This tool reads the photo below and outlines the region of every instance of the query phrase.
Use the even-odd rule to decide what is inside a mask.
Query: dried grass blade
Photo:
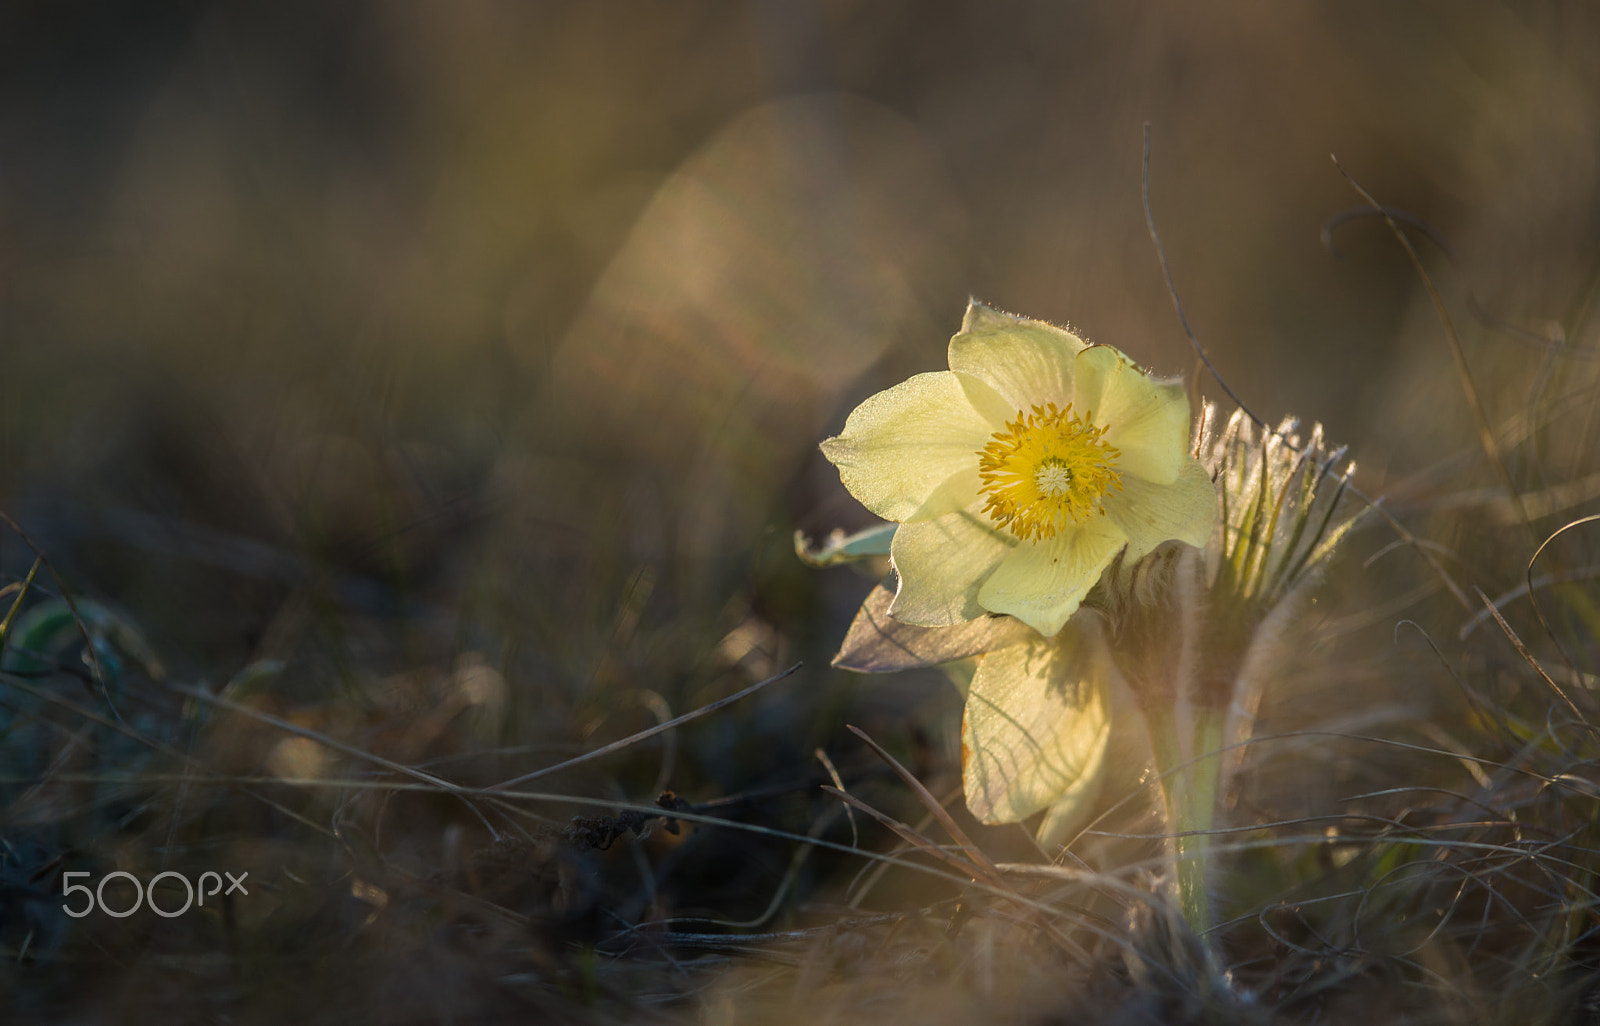
[[[85,646],[85,651],[101,693],[101,698],[105,700],[113,715],[120,720],[122,716],[112,701],[108,682],[97,649],[69,590],[52,563],[17,522],[4,512],[0,510],[0,518],[36,556],[36,560],[49,570],[59,593],[76,623]]]
[[[859,728],[849,724],[848,729],[865,743],[894,770],[973,862],[983,869],[985,873],[998,879],[999,875],[993,862],[975,844],[949,813],[915,776]]]
[[[1506,635],[1518,653],[1538,674],[1548,687],[1568,708],[1579,723],[1588,723],[1587,718],[1567,692],[1544,670],[1481,588],[1474,586],[1474,590],[1490,614]]]
[[[0,654],[2,654],[14,620],[20,608],[32,586],[43,559],[37,555],[26,577],[19,585],[14,585],[17,589],[17,595],[0,626]]]
[[[1380,214],[1391,232],[1404,250],[1423,284],[1441,324],[1485,453],[1501,475],[1509,496],[1521,520],[1531,533],[1533,529],[1521,496],[1494,435],[1458,336],[1443,300],[1411,242],[1389,211],[1373,198],[1334,157],[1333,162],[1339,172],[1371,207]]]
[[[893,832],[917,850],[939,859],[969,877],[983,877],[988,884],[1004,887],[997,872],[989,873],[969,860],[951,854],[906,824],[876,809],[867,803],[844,791],[830,785],[822,785],[822,790],[836,797],[850,807],[862,811]]]
[[[719,710],[795,673],[804,664],[796,663],[788,668],[733,694],[686,713],[680,716],[555,765],[539,769],[496,785],[496,788],[510,788],[602,757]]]

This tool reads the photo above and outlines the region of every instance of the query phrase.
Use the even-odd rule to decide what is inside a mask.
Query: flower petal
[[[871,511],[884,519],[899,521],[926,520],[969,505],[980,488],[976,455],[988,442],[996,428],[967,398],[969,390],[983,396],[981,382],[963,382],[960,376],[949,372],[918,374],[904,382],[867,399],[851,413],[841,434],[822,443],[823,454],[838,467],[844,486]]]
[[[945,626],[975,619],[988,611],[976,601],[979,588],[1017,542],[1014,537],[994,530],[976,506],[931,520],[904,524],[896,533],[891,549],[891,560],[900,579],[896,596],[888,614],[902,622],[921,626]]]
[[[1119,449],[1118,469],[1160,485],[1177,479],[1181,465],[1188,456],[1190,421],[1188,396],[1180,380],[1165,381],[1149,377],[1112,346],[1098,345],[1085,349],[1076,361],[1076,392],[1073,398],[1076,412],[1107,428],[1105,441]]]
[[[1017,617],[1046,637],[1054,636],[1078,607],[1082,599],[1127,540],[1122,530],[1106,516],[1094,516],[1087,524],[1073,527],[1047,540],[1017,545],[980,587],[977,598],[983,609]]]
[[[1047,323],[1003,314],[975,302],[970,304],[962,332],[952,338],[949,347],[949,364],[952,370],[973,375],[990,385],[1007,404],[1006,418],[1030,410],[1033,405],[1054,402],[1063,407],[1073,396],[1074,361],[1087,345],[1075,335]]]
[[[1103,501],[1106,517],[1125,533],[1128,540],[1127,563],[1137,560],[1163,542],[1174,539],[1203,548],[1211,538],[1219,516],[1217,491],[1208,471],[1197,460],[1186,457],[1177,478],[1170,484],[1157,484],[1126,474],[1122,479],[1122,489],[1108,494]]]
[[[1048,806],[1092,799],[1110,733],[1109,663],[1095,630],[1083,634],[1074,628],[1053,640],[1040,639],[987,654],[980,662],[969,691],[962,731],[963,783],[969,810],[981,821],[989,824],[1016,822]]]

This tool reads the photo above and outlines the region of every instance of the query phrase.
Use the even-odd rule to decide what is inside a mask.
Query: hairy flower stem
[[[1222,758],[1218,753],[1222,743],[1225,717],[1219,710],[1195,709],[1193,746],[1186,751],[1173,708],[1146,708],[1145,713],[1164,796],[1169,835],[1169,848],[1181,911],[1195,933],[1202,936],[1214,925],[1207,882],[1210,865],[1211,831],[1215,826],[1220,786]]]

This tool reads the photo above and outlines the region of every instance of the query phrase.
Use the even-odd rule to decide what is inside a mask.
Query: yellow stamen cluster
[[[1102,440],[1107,428],[1094,426],[1089,415],[1073,416],[1070,402],[1064,410],[1049,402],[1025,417],[1022,411],[978,453],[979,469],[987,502],[983,512],[1021,539],[1047,540],[1073,524],[1085,524],[1094,514],[1104,514],[1100,499],[1112,488],[1121,489],[1120,475],[1114,467],[1120,451]]]

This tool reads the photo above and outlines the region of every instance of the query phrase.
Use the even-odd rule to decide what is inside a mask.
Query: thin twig
[[[197,769],[211,777],[218,775],[197,758],[158,739],[145,735],[118,717],[110,719],[59,694],[50,688],[39,686],[10,674],[5,674],[3,679],[6,686],[66,709],[78,716],[105,728],[120,733],[141,744],[178,760],[183,764]],[[335,836],[328,829],[266,797],[247,790],[246,793],[286,816],[330,837]],[[259,783],[273,783],[269,779]]]
[[[1147,121],[1144,125],[1142,187],[1147,226],[1159,259],[1169,294],[1184,331],[1199,358],[1220,386],[1241,411],[1263,429],[1274,434],[1294,451],[1301,451],[1303,446],[1293,444],[1290,439],[1269,425],[1243,402],[1218,372],[1188,323],[1168,265],[1163,245],[1155,228],[1149,197],[1150,126]],[[1369,508],[1377,512],[1406,543],[1414,548],[1469,614],[1475,609],[1468,595],[1433,555],[1419,545],[1418,540],[1381,503],[1347,480],[1346,485],[1352,495],[1366,503]]]
[[[1558,571],[1533,578],[1495,598],[1492,602],[1496,608],[1502,610],[1517,599],[1553,585],[1570,583],[1600,578],[1600,566],[1590,566],[1566,571]],[[1458,632],[1458,640],[1463,640],[1491,617],[1485,611],[1476,614],[1465,622]],[[1534,602],[1536,614],[1540,611],[1536,598]],[[1568,666],[1572,667],[1571,658],[1567,658]]]
[[[1570,529],[1600,520],[1600,513],[1579,518],[1569,522],[1554,532],[1541,543],[1530,558],[1525,569],[1525,579],[1529,597],[1540,624],[1554,645],[1571,672],[1575,680],[1581,677],[1574,662],[1561,643],[1545,616],[1534,589],[1532,574],[1534,564],[1545,549],[1558,537]]]
[[[1485,593],[1475,586],[1474,590],[1492,617],[1506,635],[1520,656],[1533,668],[1548,687],[1568,708],[1579,723],[1587,723],[1586,718],[1573,699],[1541,666]]]
[[[536,770],[496,785],[500,788],[509,788],[592,761],[719,710],[795,673],[803,664],[798,662],[779,673],[758,682],[734,694],[715,701],[670,720],[555,765]]]
[[[819,746],[814,750],[814,755],[822,764],[836,788],[841,791],[847,790],[842,777],[823,747]],[[852,808],[846,805],[845,809],[851,830],[853,844],[859,844],[859,835],[857,825]]]
[[[897,835],[914,849],[937,859],[968,876],[983,879],[994,886],[1000,886],[998,874],[978,865],[975,861],[958,857],[919,833],[903,822],[875,808],[868,803],[846,792],[829,785],[822,785],[822,790],[832,795],[849,806],[863,812]]]
[[[1387,216],[1414,228],[1437,247],[1456,274],[1464,278],[1457,255],[1441,231],[1426,220],[1401,208],[1386,205],[1381,210],[1366,206],[1348,208],[1329,217],[1324,223],[1320,238],[1326,251],[1336,258],[1344,256],[1334,245],[1333,233],[1336,228],[1357,218]],[[1515,324],[1496,316],[1486,309],[1469,283],[1464,283],[1467,310],[1483,326],[1507,335],[1526,345],[1543,349],[1563,356],[1592,361],[1600,358],[1600,354],[1591,347],[1573,347],[1561,336],[1551,337]]]
[[[461,798],[468,807],[480,820],[492,836],[498,837],[499,833],[473,801],[468,789],[447,780],[345,743],[324,733],[310,729],[196,687],[170,682],[167,686],[174,691],[272,726],[286,733],[309,740],[340,753],[432,786]]]
[[[995,873],[994,864],[988,857],[971,839],[948,812],[915,776],[863,731],[851,724],[847,728],[870,747],[883,761],[887,763],[918,798],[974,863],[987,873]]]
[[[1387,209],[1377,202],[1343,167],[1335,156],[1331,158],[1339,172],[1371,207],[1381,215],[1392,233],[1403,248],[1422,282],[1442,327],[1485,453],[1501,474],[1509,496],[1522,520],[1531,532],[1532,526],[1513,478],[1493,433],[1459,339],[1445,304],[1410,240]]]
[[[1157,232],[1151,207],[1149,181],[1151,125],[1145,121],[1143,128],[1142,191],[1143,204],[1148,231],[1155,248],[1168,291],[1183,330],[1198,357],[1229,398],[1255,422],[1265,427],[1266,423],[1250,409],[1221,376],[1213,364],[1209,355],[1194,333],[1190,326],[1176,290],[1163,245]]]

